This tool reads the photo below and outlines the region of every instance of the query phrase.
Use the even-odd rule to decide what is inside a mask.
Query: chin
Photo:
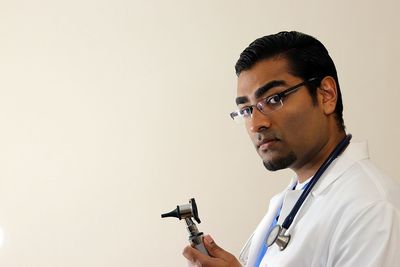
[[[290,166],[297,160],[297,156],[293,153],[295,152],[290,152],[290,153],[283,157],[272,159],[267,160],[263,160],[263,164],[266,169],[270,171],[275,171],[288,168]]]

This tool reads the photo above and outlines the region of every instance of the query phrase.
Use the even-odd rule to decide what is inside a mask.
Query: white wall
[[[196,198],[203,223],[199,225],[200,230],[212,234],[219,244],[236,254],[264,212],[269,198],[286,184],[292,174],[289,170],[270,174],[265,171],[243,128],[234,124],[227,115],[234,107],[236,79],[233,67],[241,51],[257,37],[282,30],[298,30],[314,35],[326,45],[336,63],[343,92],[346,126],[356,140],[369,139],[371,156],[386,172],[400,180],[400,166],[397,161],[400,148],[399,105],[400,93],[399,72],[400,50],[398,1],[210,1],[142,1],[104,0],[36,1],[2,1],[0,6],[0,226],[4,232],[4,243],[0,251],[0,265],[5,267],[138,266],[186,266],[180,250],[188,243],[184,223],[173,219],[161,219],[160,214],[186,202],[191,196]]]

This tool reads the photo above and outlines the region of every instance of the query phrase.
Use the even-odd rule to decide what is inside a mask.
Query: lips
[[[275,143],[280,140],[274,138],[265,138],[256,143],[257,150],[259,150],[264,151],[268,149]]]

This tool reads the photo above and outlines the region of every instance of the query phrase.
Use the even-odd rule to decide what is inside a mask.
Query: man
[[[352,136],[346,136],[342,114],[343,108],[340,89],[335,66],[324,45],[311,36],[297,32],[282,32],[257,39],[243,51],[235,67],[238,78],[237,96],[236,101],[239,110],[230,114],[234,120],[243,121],[250,137],[266,168],[273,171],[290,167],[297,175],[285,191],[271,199],[268,212],[258,226],[241,257],[242,263],[248,266],[277,266],[281,267],[292,266],[348,267],[363,266],[400,266],[400,257],[398,251],[400,244],[400,187],[395,181],[381,173],[368,158],[366,143],[346,143]],[[210,236],[205,236],[204,243],[211,257],[204,255],[189,246],[182,252],[192,265],[221,267],[226,266],[241,266],[238,259],[215,244]],[[266,241],[275,225],[282,225],[300,195],[311,186],[311,190],[284,235],[291,236],[286,248],[280,248],[276,242],[267,247]],[[333,151],[339,153],[337,158],[330,156]],[[334,160],[330,165],[326,167],[326,160]],[[318,170],[327,167],[326,171]],[[344,147],[338,149],[339,144]]]

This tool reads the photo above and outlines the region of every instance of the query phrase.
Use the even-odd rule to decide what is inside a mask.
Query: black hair
[[[286,59],[289,65],[290,73],[305,80],[313,78],[318,78],[318,82],[309,84],[307,87],[314,101],[316,100],[316,91],[322,79],[327,76],[333,77],[337,86],[337,101],[335,111],[336,119],[341,130],[345,129],[343,117],[343,106],[341,93],[336,70],[334,63],[324,45],[317,39],[309,35],[295,31],[284,31],[276,34],[268,35],[257,39],[248,46],[241,54],[235,66],[237,77],[243,71],[248,70],[260,61],[276,57],[281,57]]]

